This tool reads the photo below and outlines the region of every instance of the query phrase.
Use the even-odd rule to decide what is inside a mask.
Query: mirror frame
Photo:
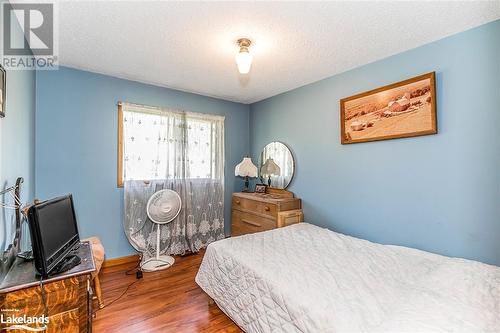
[[[285,190],[290,186],[295,176],[296,172],[296,170],[295,155],[291,148],[288,145],[281,141],[277,140],[272,140],[274,141],[269,142],[263,146],[259,153],[259,157],[258,176],[259,180],[262,181],[261,174],[260,175],[261,169],[261,168],[263,164],[261,160],[262,152],[266,146],[274,142],[280,143],[286,147],[290,153],[292,157],[292,162],[293,172],[289,182],[288,182],[287,186],[282,189]],[[277,189],[279,188],[271,187]]]

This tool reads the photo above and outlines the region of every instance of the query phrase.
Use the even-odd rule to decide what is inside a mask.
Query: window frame
[[[124,184],[123,173],[123,153],[124,149],[123,144],[123,115],[122,104],[120,101],[118,104],[118,140],[117,159],[118,157],[117,164],[117,187],[119,188],[123,188]]]

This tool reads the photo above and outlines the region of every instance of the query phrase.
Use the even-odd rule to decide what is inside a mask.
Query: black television
[[[33,255],[36,268],[40,275],[47,276],[53,273],[57,272],[66,259],[70,257],[70,253],[80,241],[72,195],[70,194],[32,205],[28,211],[28,218],[32,244]]]

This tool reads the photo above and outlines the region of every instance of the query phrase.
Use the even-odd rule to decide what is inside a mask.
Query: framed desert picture
[[[0,117],[5,117],[5,109],[6,91],[6,72],[4,68],[0,65]]]
[[[382,87],[340,100],[341,143],[346,144],[391,139],[433,134],[437,133],[435,74],[434,72]]]

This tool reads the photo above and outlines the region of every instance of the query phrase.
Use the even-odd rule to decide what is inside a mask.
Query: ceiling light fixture
[[[245,38],[241,38],[239,39],[238,39],[237,43],[240,49],[237,55],[236,56],[236,61],[238,69],[241,74],[248,74],[250,70],[252,63],[253,58],[249,51],[249,46],[251,45],[251,41],[249,39]]]

